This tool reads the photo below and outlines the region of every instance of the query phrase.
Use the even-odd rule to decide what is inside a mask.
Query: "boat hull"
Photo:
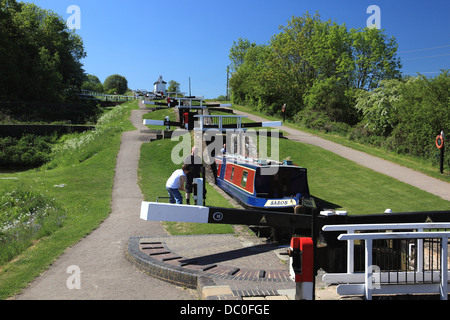
[[[293,212],[295,207],[301,204],[302,197],[309,197],[309,189],[307,179],[307,169],[292,165],[270,165],[272,175],[266,175],[264,170],[270,167],[255,162],[235,161],[235,159],[230,157],[216,158],[217,172],[217,185],[241,204],[245,207],[251,209],[279,211],[288,211]]]

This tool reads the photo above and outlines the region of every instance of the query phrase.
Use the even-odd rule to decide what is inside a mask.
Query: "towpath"
[[[327,150],[337,154],[342,157],[381,173],[392,177],[398,180],[438,196],[450,202],[450,183],[431,177],[416,171],[385,160],[341,145],[305,132],[282,125],[280,129],[288,133],[286,137],[290,140],[296,141],[313,145]],[[240,111],[234,110],[234,114],[248,116],[248,119],[258,122],[269,121],[261,117]]]

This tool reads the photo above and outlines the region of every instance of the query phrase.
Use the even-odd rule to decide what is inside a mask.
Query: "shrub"
[[[359,120],[356,113],[352,106],[354,102],[354,94],[353,90],[348,89],[334,77],[331,77],[323,80],[316,80],[310,89],[305,93],[303,97],[305,105],[305,109],[325,114],[332,122],[342,122],[350,124],[354,124]]]
[[[433,78],[428,78],[421,75],[400,80],[383,80],[380,87],[372,91],[361,91],[358,95],[356,109],[362,113],[364,121],[353,129],[350,138],[356,140],[382,146],[396,153],[416,156],[436,162],[436,155],[437,151],[434,140],[438,133],[442,130],[448,135],[450,131],[450,74],[448,70],[443,70],[439,75]],[[445,165],[450,166],[448,154],[450,149],[446,148]]]
[[[20,138],[8,137],[0,138],[0,166],[5,167],[38,167],[50,160],[50,156],[52,145],[56,140],[56,135],[52,136],[40,136],[29,134],[25,134]]]
[[[32,240],[47,236],[54,232],[57,228],[61,227],[67,213],[53,200],[43,195],[28,188],[22,187],[17,188],[6,190],[0,197],[0,265],[7,262],[31,245]]]

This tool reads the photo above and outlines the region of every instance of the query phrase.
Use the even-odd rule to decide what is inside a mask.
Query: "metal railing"
[[[223,131],[232,126],[236,129],[242,129],[242,118],[246,118],[248,116],[234,115],[195,115],[194,117],[199,120],[200,130],[202,131],[207,128],[215,128],[221,131]]]
[[[408,223],[404,224],[373,224],[324,226],[322,231],[347,231],[346,235],[342,233],[337,239],[347,241],[347,273],[325,274],[322,280],[327,283],[341,283],[337,290],[339,294],[345,295],[352,294],[364,294],[367,299],[371,299],[373,293],[380,294],[440,293],[441,299],[447,299],[448,265],[448,240],[450,232],[436,232],[435,230],[450,229],[450,223],[425,223],[421,224]],[[364,262],[362,270],[355,271],[355,246],[359,242],[359,247],[364,248]],[[417,230],[414,232],[396,232],[399,230]],[[375,230],[379,232],[360,233]],[[377,285],[373,285],[374,279]],[[433,230],[428,232],[423,230]]]
[[[108,101],[124,101],[133,100],[137,99],[137,96],[116,95],[107,95],[109,94],[99,93],[95,92],[86,90],[81,90],[81,94],[78,94],[81,99],[94,99]]]

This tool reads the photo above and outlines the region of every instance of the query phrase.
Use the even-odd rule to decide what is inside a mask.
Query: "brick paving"
[[[287,247],[274,244],[267,244],[258,239],[253,243],[233,235],[204,235],[200,236],[167,236],[145,237],[131,237],[129,241],[128,257],[137,267],[151,275],[160,279],[177,285],[199,290],[202,296],[202,288],[227,288],[227,294],[218,295],[214,294],[203,297],[207,299],[244,299],[248,297],[269,297],[286,296],[285,292],[295,290],[295,283],[290,279],[288,263]]]

